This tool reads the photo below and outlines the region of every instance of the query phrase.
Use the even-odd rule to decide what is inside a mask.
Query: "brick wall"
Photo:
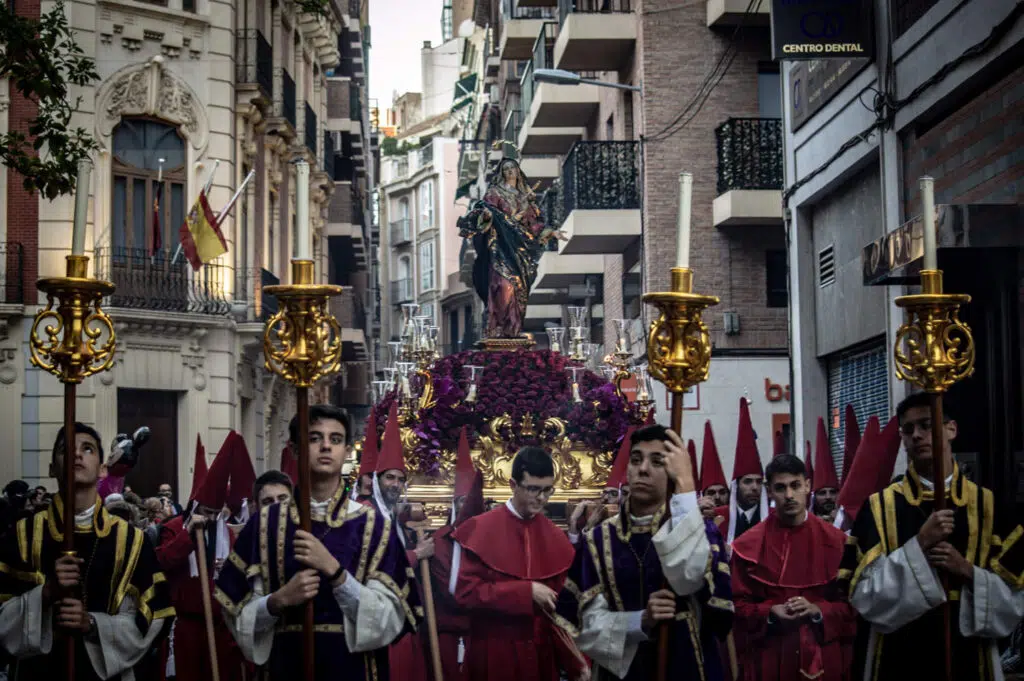
[[[604,331],[602,341],[607,352],[615,347],[615,329],[612,320],[624,318],[623,291],[623,255],[604,255],[603,295]]]
[[[35,301],[33,294],[38,272],[38,241],[39,197],[37,193],[27,191],[23,186],[23,176],[8,167],[7,171],[7,211],[8,221],[6,238],[8,242],[20,243],[23,248],[23,284],[22,289],[25,293],[25,301],[31,304]],[[28,136],[29,123],[38,114],[38,105],[20,96],[12,82],[8,84],[10,101],[8,131],[20,131]],[[20,0],[14,5],[17,15],[25,17],[40,18],[40,0]]]
[[[764,28],[746,27],[737,35],[737,52],[730,68],[695,117],[682,131],[665,140],[651,139],[664,129],[693,97],[731,40],[734,30],[717,31],[707,28],[705,3],[680,3],[676,0],[645,0],[641,6],[641,33],[638,46],[642,56],[641,76],[645,92],[643,130],[649,140],[645,145],[646,180],[645,271],[647,290],[665,289],[669,281],[669,270],[674,263],[679,193],[678,174],[683,170],[694,174],[691,257],[697,292],[720,296],[721,304],[706,316],[717,348],[786,348],[786,308],[770,309],[766,307],[765,249],[784,247],[781,227],[746,227],[726,232],[712,226],[712,203],[717,195],[717,159],[715,128],[729,117],[758,116],[757,61],[770,59],[769,32]],[[729,309],[740,313],[741,333],[735,336],[723,335],[723,312]]]
[[[909,217],[921,213],[918,178],[926,174],[935,177],[936,203],[991,203],[1018,204],[1024,202],[1024,158],[1020,151],[1024,146],[1024,67],[1020,67],[996,82],[977,96],[967,96],[964,104],[936,125],[919,136],[912,131],[904,137],[904,216]]]

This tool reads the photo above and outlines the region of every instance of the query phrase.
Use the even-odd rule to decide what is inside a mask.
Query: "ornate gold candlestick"
[[[897,329],[894,347],[895,372],[898,378],[914,384],[929,394],[930,402],[934,480],[945,481],[949,473],[945,470],[944,443],[943,395],[950,386],[974,373],[975,348],[970,328],[959,319],[959,307],[971,301],[970,295],[943,293],[943,271],[936,269],[921,270],[921,294],[896,297],[895,304],[909,312],[910,319]],[[947,601],[941,605],[945,626],[944,669],[946,678],[951,679],[950,636],[950,614]],[[934,487],[934,510],[944,510],[947,506],[944,483]],[[942,575],[943,588],[946,588],[946,576]]]
[[[37,288],[47,295],[47,305],[35,315],[30,336],[30,360],[32,365],[50,373],[64,384],[64,469],[62,473],[62,488],[64,504],[63,521],[63,542],[65,555],[73,555],[74,517],[71,494],[74,487],[74,459],[77,385],[90,376],[110,368],[115,357],[116,335],[111,319],[101,308],[101,300],[115,291],[114,283],[88,278],[88,255],[69,255],[66,259],[66,277],[38,279]],[[75,637],[67,637],[68,679],[74,679]]]
[[[277,374],[296,387],[298,430],[299,507],[301,529],[311,532],[309,444],[309,389],[319,380],[339,370],[342,350],[341,330],[337,321],[328,310],[328,300],[342,293],[342,286],[314,284],[314,261],[293,259],[291,263],[292,284],[268,286],[263,291],[278,298],[279,310],[267,321],[264,334],[265,368]],[[305,681],[314,681],[314,612],[312,600],[306,605],[304,627]]]
[[[683,396],[687,389],[707,379],[711,356],[711,342],[708,329],[702,318],[703,310],[719,303],[718,297],[693,294],[693,273],[689,268],[675,267],[671,270],[671,291],[644,294],[643,301],[659,308],[660,316],[651,325],[647,341],[648,369],[651,376],[663,384],[672,395],[671,408],[671,428],[682,438]],[[658,658],[658,681],[666,681],[669,650],[669,629],[663,625],[659,633]]]

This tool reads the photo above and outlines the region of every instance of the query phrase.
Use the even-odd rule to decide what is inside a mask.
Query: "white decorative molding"
[[[18,353],[17,348],[2,348],[0,351],[0,384],[7,385],[12,385],[17,381],[18,375],[17,369],[15,363]]]
[[[205,150],[209,137],[209,119],[199,97],[182,78],[164,66],[164,56],[155,56],[144,64],[125,67],[109,78],[99,89],[96,110],[96,127],[100,144],[109,139],[114,129],[124,116],[151,115],[178,125],[180,132],[200,155]]]

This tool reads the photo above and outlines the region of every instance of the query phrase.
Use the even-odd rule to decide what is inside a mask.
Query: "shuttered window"
[[[842,473],[845,437],[845,408],[848,403],[853,405],[861,432],[872,414],[878,417],[883,428],[890,416],[888,388],[887,349],[883,338],[867,346],[853,351],[838,353],[827,358],[828,382],[828,412],[827,423],[832,455],[838,477]]]

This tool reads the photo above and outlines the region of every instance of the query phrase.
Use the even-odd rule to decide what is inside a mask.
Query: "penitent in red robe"
[[[455,596],[458,605],[469,611],[471,621],[466,663],[469,681],[558,681],[561,669],[570,678],[576,678],[586,663],[572,642],[547,614],[536,608],[532,596],[532,582],[539,582],[560,593],[574,557],[574,550],[566,535],[542,515],[523,521],[504,505],[464,522],[451,535],[459,547],[458,574]]]
[[[767,520],[751,528],[733,542],[732,549],[732,584],[735,607],[734,631],[740,658],[740,678],[744,681],[798,681],[805,678],[823,681],[849,681],[853,641],[856,634],[856,615],[837,579],[846,540],[845,534],[811,514],[797,527],[784,527],[774,513]],[[816,623],[808,619],[770,624],[768,620],[770,608],[800,595],[821,609],[822,621]]]

